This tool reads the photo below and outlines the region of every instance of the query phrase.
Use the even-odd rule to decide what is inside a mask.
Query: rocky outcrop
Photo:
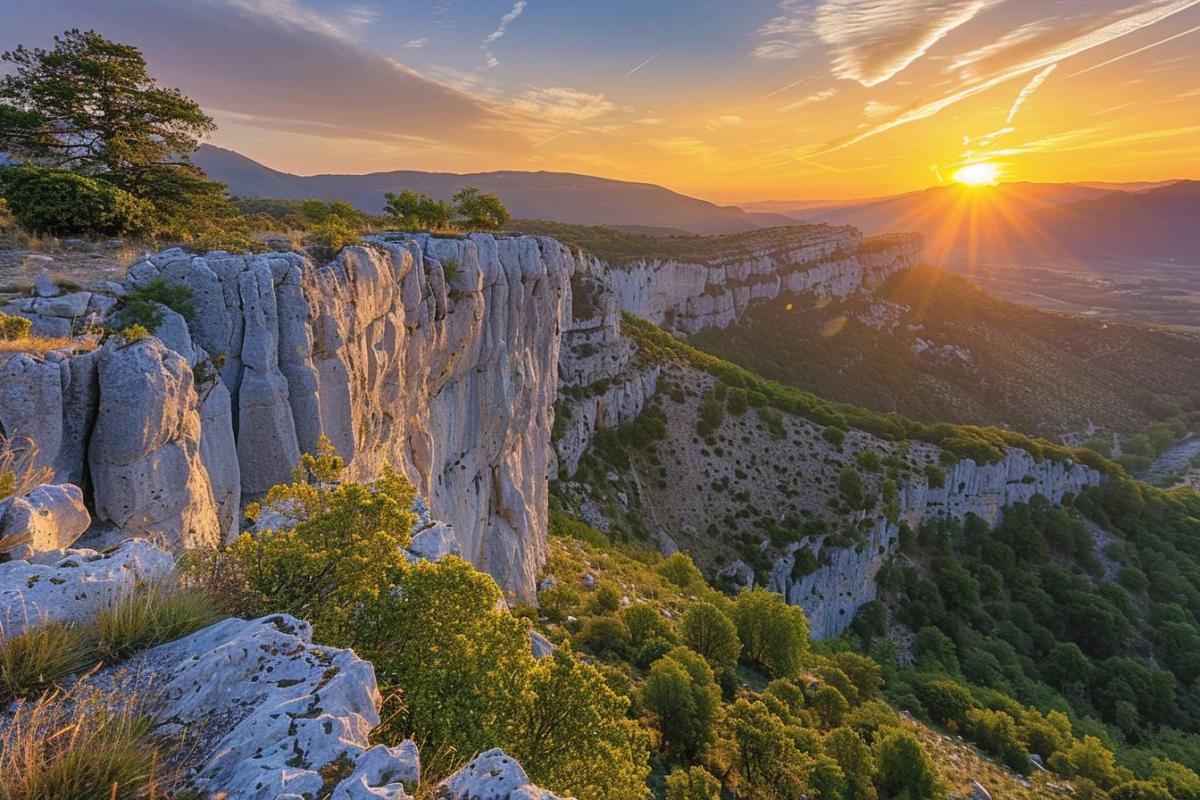
[[[1029,501],[1038,494],[1057,504],[1066,495],[1099,483],[1101,474],[1083,465],[1035,459],[1028,451],[1010,448],[1000,462],[980,465],[969,459],[959,460],[946,474],[944,488],[932,488],[925,477],[913,478],[900,487],[901,520],[915,531],[926,520],[942,515],[962,519],[972,513],[991,525],[997,524],[1006,506]],[[768,587],[785,595],[790,604],[802,606],[808,616],[814,638],[832,637],[845,630],[860,607],[876,598],[875,576],[899,546],[899,526],[885,519],[877,519],[867,533],[862,547],[827,550],[829,561],[806,575],[793,577],[797,550],[808,546],[816,556],[821,543],[793,544],[786,555],[775,562]]]
[[[68,550],[65,557],[47,564],[19,560],[0,563],[0,630],[11,636],[30,626],[51,622],[78,622],[90,619],[141,581],[155,581],[166,577],[175,566],[171,554],[144,540],[127,540],[107,554],[91,550]]]
[[[68,484],[56,485],[43,484],[34,488],[22,495],[11,499],[0,505],[0,550],[6,551],[11,559],[30,560],[38,556],[65,555],[64,551],[74,543],[91,524],[91,517],[84,506],[82,491],[76,486]]]
[[[682,256],[644,259],[614,266],[596,259],[584,260],[583,270],[613,293],[620,309],[678,332],[691,334],[710,327],[725,328],[739,318],[750,305],[786,294],[811,294],[824,298],[845,298],[864,286],[872,286],[894,272],[917,263],[921,249],[921,238],[915,234],[896,235],[865,240],[855,228],[818,225],[765,230],[747,234],[703,240],[694,253]]]
[[[525,772],[517,762],[500,749],[492,749],[479,755],[463,768],[439,785],[435,796],[441,800],[571,800],[531,785]]]
[[[371,746],[368,735],[379,723],[380,698],[372,665],[350,651],[313,645],[311,628],[306,622],[281,614],[250,621],[231,618],[177,641],[153,649],[120,668],[121,675],[131,674],[155,688],[154,712],[162,734],[187,737],[196,754],[187,781],[205,796],[218,795],[255,800],[317,796],[327,787],[322,769],[338,763],[351,773],[334,787],[332,798],[351,800],[385,797],[400,800],[421,780],[418,751],[411,741],[393,747]]]
[[[564,246],[547,239],[478,235],[456,238],[390,235],[347,249],[332,263],[319,267],[297,253],[238,256],[215,252],[202,257],[171,249],[131,267],[120,294],[159,280],[191,290],[192,323],[164,306],[154,339],[126,346],[116,339],[89,355],[10,356],[0,361],[0,433],[31,436],[59,477],[83,486],[98,523],[177,547],[213,546],[237,531],[240,505],[288,478],[301,452],[314,450],[320,436],[330,437],[355,479],[372,479],[386,461],[402,469],[456,534],[464,556],[491,573],[507,591],[528,597],[544,557],[550,436],[558,382],[558,351],[574,259]],[[87,301],[117,297],[96,286]]]
[[[632,344],[620,333],[621,312],[642,317],[678,333],[689,334],[711,327],[724,328],[735,322],[750,306],[784,295],[813,295],[819,298],[844,298],[918,262],[922,244],[919,235],[895,235],[866,239],[854,228],[819,225],[779,229],[700,240],[691,256],[641,259],[618,265],[583,256],[572,284],[572,315],[564,325],[560,362],[561,400],[555,434],[558,473],[566,479],[574,475],[597,430],[614,428],[636,418],[656,391],[660,366],[634,361]]]

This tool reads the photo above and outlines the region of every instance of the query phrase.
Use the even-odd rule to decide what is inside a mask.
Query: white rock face
[[[103,347],[98,361],[99,406],[88,450],[97,520],[111,522],[127,535],[163,540],[172,547],[213,547],[221,542],[223,531],[209,476],[201,455],[201,420],[191,367],[183,356],[152,338],[126,347],[113,341]]]
[[[161,697],[154,710],[165,732],[191,734],[205,755],[189,779],[199,791],[247,800],[273,800],[286,797],[316,797],[325,783],[319,770],[336,761],[348,761],[354,771],[336,786],[332,797],[342,800],[363,800],[367,798],[408,798],[404,787],[419,782],[420,768],[416,747],[410,741],[394,748],[370,747],[368,735],[379,722],[380,698],[372,666],[351,651],[312,645],[310,625],[287,615],[274,615],[251,621],[229,619],[180,640],[150,650],[132,666],[139,675],[148,676]]]
[[[531,785],[525,772],[515,760],[499,749],[492,749],[479,755],[463,768],[439,785],[436,797],[445,800],[571,800]]]
[[[923,242],[918,235],[896,235],[865,240],[854,228],[819,225],[764,231],[726,243],[713,242],[703,261],[652,259],[614,266],[596,259],[582,258],[571,286],[573,314],[564,325],[559,371],[563,398],[555,438],[558,474],[573,477],[597,430],[614,428],[635,419],[655,392],[660,374],[657,365],[639,367],[632,362],[632,345],[620,332],[620,314],[625,311],[679,333],[690,334],[712,327],[724,328],[734,323],[750,306],[785,294],[814,295],[820,298],[844,298],[918,262]]]
[[[155,581],[164,578],[175,566],[171,554],[144,540],[127,540],[110,553],[103,554],[90,550],[68,550],[67,557],[50,564],[33,564],[22,560],[0,563],[0,629],[10,635],[45,622],[85,621],[141,581]]]
[[[13,498],[4,512],[0,514],[0,541],[11,543],[7,553],[14,559],[29,560],[36,556],[58,553],[71,546],[91,524],[91,518],[83,503],[83,495],[79,487],[70,484],[52,485],[44,484],[34,488],[22,496]]]
[[[928,519],[947,515],[960,520],[973,513],[991,525],[998,523],[1006,505],[1028,501],[1039,494],[1057,504],[1065,495],[1099,483],[1101,474],[1082,465],[1036,460],[1025,450],[1009,449],[1001,462],[979,465],[969,459],[960,460],[947,472],[943,489],[930,488],[924,476],[915,478],[900,487],[901,518],[915,531]],[[858,609],[876,597],[875,575],[898,546],[899,527],[881,519],[871,528],[861,549],[843,548],[830,551],[832,562],[796,579],[792,577],[795,553],[802,545],[792,545],[789,554],[775,562],[768,587],[785,595],[790,604],[801,606],[809,617],[812,635],[819,639],[837,635],[848,627]]]

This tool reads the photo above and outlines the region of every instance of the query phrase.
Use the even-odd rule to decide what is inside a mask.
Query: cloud
[[[546,121],[559,123],[588,121],[612,112],[615,107],[603,94],[592,94],[565,87],[548,87],[542,88],[530,87],[517,96],[510,104],[514,108]]]
[[[837,89],[829,88],[809,95],[801,99],[788,104],[779,108],[779,112],[784,112],[798,109],[808,105],[830,99],[838,93]]]
[[[1084,74],[1122,60],[1196,32],[1200,30],[1200,24],[1183,31],[1127,52],[1071,74],[1066,77],[1073,77]]]
[[[715,153],[716,149],[704,141],[693,137],[677,136],[678,137],[660,138],[646,140],[642,143],[662,150],[687,156],[707,156]]]
[[[952,58],[947,67],[947,71],[955,71],[973,66],[1001,53],[1008,53],[1018,46],[1043,36],[1053,29],[1052,20],[1039,20],[1021,26],[980,47],[960,54]]]
[[[1012,125],[1016,115],[1025,102],[1035,93],[1057,67],[1057,63],[1052,63],[1034,75],[1018,94],[1009,110],[1005,125]]]
[[[759,28],[758,35],[763,41],[751,52],[759,60],[777,60],[797,57],[809,46],[813,35],[832,50],[831,71],[835,77],[857,81],[865,87],[872,87],[885,82],[925,54],[937,41],[1002,0],[824,0],[811,9],[802,0],[780,0],[779,7],[781,14]]]
[[[953,0],[949,2],[933,2],[929,0],[828,0],[818,6],[815,13],[814,28],[820,39],[833,49],[833,73],[836,77],[854,80],[867,87],[884,83],[926,53],[928,49],[952,31],[970,21],[981,12],[997,4],[1001,0]]]
[[[19,43],[43,44],[68,27],[92,28],[113,39],[139,46],[146,55],[150,68],[163,85],[178,87],[205,107],[239,115],[239,126],[307,135],[420,142],[441,150],[465,152],[478,146],[480,128],[495,128],[503,117],[493,103],[420,75],[403,64],[369,52],[347,38],[347,27],[289,0],[94,0],[16,0],[16,6],[8,8],[0,38],[0,50]],[[518,136],[499,131],[490,146],[519,141]]]
[[[1140,30],[1187,9],[1200,5],[1200,0],[1172,0],[1168,2],[1144,2],[1135,13],[1110,21],[1091,30],[1076,35],[999,69],[986,77],[971,80],[939,99],[916,105],[892,119],[831,143],[813,155],[843,149],[900,126],[932,117],[948,107],[1016,78],[1024,76]]]
[[[886,104],[878,101],[871,100],[866,103],[863,112],[866,117],[874,119],[887,116],[898,110],[899,106]]]
[[[745,121],[742,117],[735,115],[724,115],[710,120],[706,124],[707,128],[712,131],[728,130],[737,128],[742,126]]]
[[[509,26],[522,14],[527,5],[527,0],[516,0],[510,11],[502,17],[496,29],[485,38],[481,47],[489,68],[493,68],[499,65],[499,61],[491,51],[491,45],[505,36]]]
[[[421,37],[423,38],[418,38],[412,39],[400,46],[403,49],[417,49],[424,48],[428,43],[428,38]]]

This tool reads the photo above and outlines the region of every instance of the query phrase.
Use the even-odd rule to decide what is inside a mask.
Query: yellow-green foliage
[[[682,342],[658,326],[628,314],[623,318],[623,330],[637,342],[641,358],[655,362],[681,362],[710,373],[729,386],[744,389],[755,405],[773,407],[781,411],[802,416],[818,424],[839,429],[855,427],[890,441],[908,439],[921,440],[936,444],[956,458],[971,458],[980,463],[999,461],[1006,446],[1025,449],[1035,457],[1061,461],[1070,459],[1111,474],[1123,474],[1121,467],[1090,450],[1069,448],[1041,439],[1032,439],[1016,432],[981,426],[921,423],[897,414],[882,414],[858,407],[826,400],[815,395],[765,379],[743,368]]]
[[[32,329],[32,321],[27,318],[0,313],[0,341],[15,341],[29,336]]]
[[[285,612],[310,620],[321,642],[346,647],[359,640],[363,631],[374,628],[382,607],[387,606],[406,562],[400,549],[408,544],[416,518],[411,509],[416,494],[412,486],[393,468],[385,466],[376,482],[371,486],[350,482],[338,483],[345,464],[323,437],[315,455],[306,453],[292,474],[292,483],[271,488],[261,504],[249,504],[246,514],[255,521],[266,507],[296,519],[294,527],[243,534],[210,563],[198,563],[197,569],[239,588],[237,601],[245,614]]]
[[[247,615],[286,611],[311,621],[318,641],[351,648],[373,663],[383,694],[391,700],[379,738],[390,743],[412,736],[446,768],[497,745],[518,758],[536,784],[586,800],[643,800],[647,795],[647,748],[645,732],[627,716],[629,699],[613,691],[596,668],[578,660],[568,646],[539,662],[532,657],[528,620],[510,614],[493,579],[456,557],[410,565],[399,549],[409,543],[414,492],[410,484],[389,467],[372,486],[339,481],[344,464],[325,440],[314,455],[305,455],[290,484],[273,488],[261,504],[248,507],[248,516],[259,520],[266,508],[295,520],[293,524],[242,536],[217,556],[194,556],[191,569]]]
[[[134,323],[121,329],[120,334],[121,338],[126,346],[136,344],[150,338],[152,334],[144,325]]]

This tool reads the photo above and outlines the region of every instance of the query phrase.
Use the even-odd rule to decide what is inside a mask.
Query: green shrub
[[[931,760],[914,734],[904,729],[889,729],[874,745],[874,755],[877,766],[876,784],[883,798],[907,798],[927,800],[939,800],[945,796],[945,787],[938,781]]]
[[[144,231],[149,227],[150,205],[106,181],[64,170],[22,165],[6,168],[0,172],[0,188],[17,222],[30,232],[59,236],[90,234],[103,235],[119,235]]]
[[[116,311],[113,318],[117,327],[124,328],[135,325],[139,325],[149,331],[156,331],[163,322],[164,316],[160,306],[164,306],[176,312],[186,321],[190,323],[194,318],[194,308],[192,304],[192,292],[187,286],[180,284],[168,284],[164,278],[154,278],[146,284],[131,291],[123,298],[121,307]]]
[[[732,615],[747,660],[762,666],[774,677],[792,676],[800,667],[808,652],[809,638],[809,624],[801,608],[787,604],[781,595],[761,589],[749,589],[741,592],[734,603]]]
[[[311,256],[319,263],[331,262],[344,247],[358,244],[361,239],[361,231],[358,225],[340,216],[332,215],[316,224],[306,236],[304,240]]]
[[[11,316],[0,312],[0,341],[14,341],[26,338],[30,335],[32,328],[32,321],[24,317],[16,316]]]
[[[121,329],[120,334],[122,340],[125,346],[136,344],[147,339],[151,338],[152,334],[144,325],[138,324],[131,324]]]
[[[717,607],[708,603],[700,603],[689,607],[682,620],[681,633],[685,645],[705,658],[715,667],[731,667],[735,665],[742,648],[735,623]]]

